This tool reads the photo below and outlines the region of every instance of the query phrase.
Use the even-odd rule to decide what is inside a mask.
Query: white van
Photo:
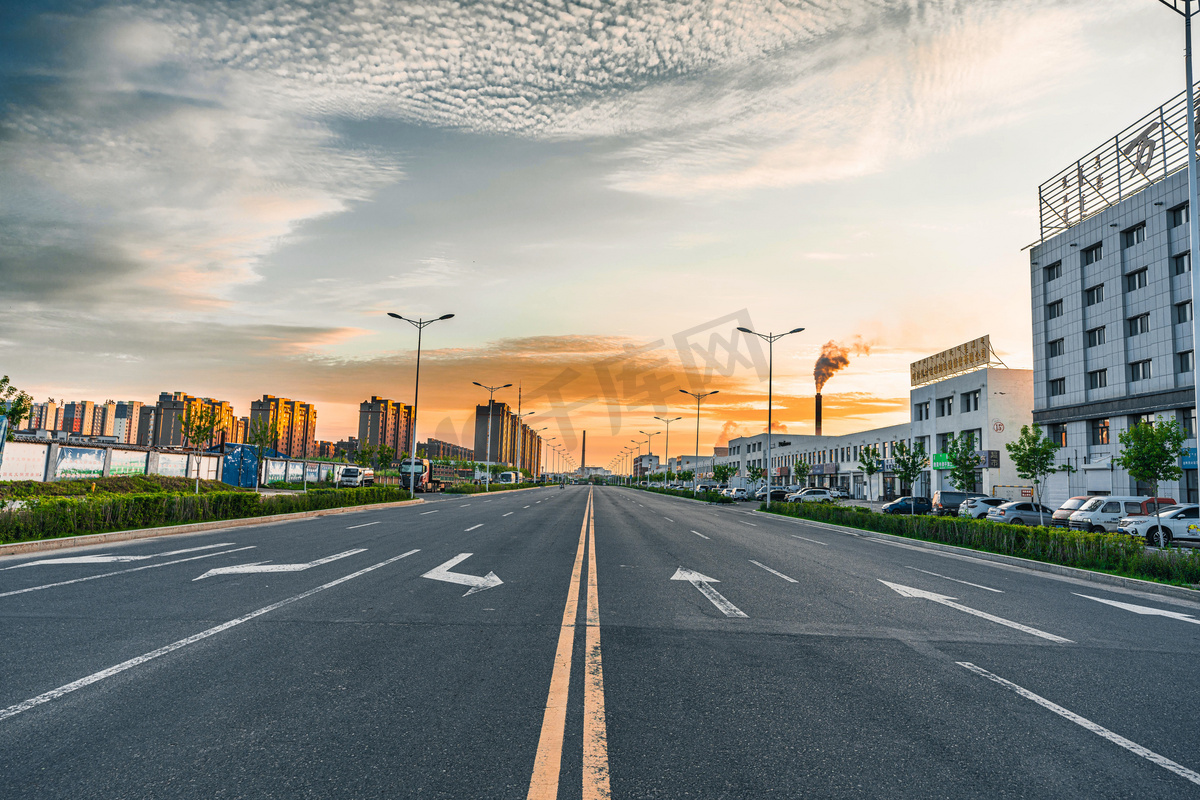
[[[1156,507],[1163,508],[1176,504],[1172,498],[1153,498],[1142,496],[1099,496],[1085,503],[1081,508],[1070,515],[1069,526],[1072,530],[1079,530],[1095,532],[1116,532],[1119,520],[1123,518],[1154,514]]]

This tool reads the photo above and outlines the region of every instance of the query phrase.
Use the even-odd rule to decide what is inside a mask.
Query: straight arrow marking
[[[88,581],[124,574],[168,566],[180,563],[233,553],[255,548],[257,546],[245,546],[240,548],[188,557],[181,559],[136,567],[48,584],[0,593],[0,598],[15,595]]]
[[[268,573],[299,572],[366,551],[365,547],[346,551],[307,563],[287,564],[269,564],[265,562],[259,562],[231,566],[212,569],[198,577],[193,579],[193,582],[212,576],[228,574]]]
[[[719,581],[692,570],[679,567],[670,580],[680,580],[689,582],[696,588],[716,607],[728,617],[747,618],[747,615],[714,589],[710,585]]]
[[[1071,640],[1061,637],[1009,620],[953,602],[954,598],[941,595],[935,593],[885,581],[878,580],[904,597],[926,599],[969,614],[1042,638],[1059,643],[1075,643]]]
[[[1195,624],[1200,624],[1199,620],[1187,614],[1131,604],[1077,593],[1072,593],[1077,596],[1126,610],[1141,615],[1161,616]]]
[[[491,571],[484,577],[450,572],[450,569],[473,555],[472,553],[462,553],[420,576],[423,578],[454,583],[471,587],[463,596],[464,597],[501,585],[503,581]]]
[[[231,546],[235,543],[221,543],[197,547],[145,555],[117,555],[99,554],[32,561],[3,569],[12,569],[40,565],[75,564],[124,563],[150,559],[158,557],[165,557],[187,553]]]

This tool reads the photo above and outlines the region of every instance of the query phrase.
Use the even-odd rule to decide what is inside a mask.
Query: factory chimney
[[[586,437],[587,433],[586,430],[582,432],[582,445],[580,465],[580,473],[585,475],[584,469],[586,466]]]
[[[820,392],[817,392],[815,396],[815,436],[822,436],[822,396]]]

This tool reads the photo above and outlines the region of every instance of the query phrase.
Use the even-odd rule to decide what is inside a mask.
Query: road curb
[[[902,543],[918,548],[946,552],[981,560],[1072,578],[1200,603],[1200,590],[1192,589],[1119,576],[1012,556],[888,534],[835,524],[808,520],[752,509],[751,513],[770,518],[853,533],[863,537],[883,539]]]
[[[0,557],[43,552],[79,547],[225,529],[277,523],[286,521],[376,509],[394,508],[425,503],[423,499],[324,509],[266,516],[214,521],[171,526],[110,532],[106,533],[38,540],[0,545]]]

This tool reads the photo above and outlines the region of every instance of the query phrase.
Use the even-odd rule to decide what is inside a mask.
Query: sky
[[[776,430],[812,434],[814,363],[829,341],[847,348],[848,362],[823,389],[825,433],[844,433],[908,420],[909,362],[985,334],[1010,368],[1032,367],[1028,246],[1038,238],[1037,185],[1184,88],[1182,19],[1152,0],[618,0],[614,2],[314,2],[70,2],[9,0],[0,7],[0,371],[36,399],[153,401],[164,390],[230,400],[240,415],[263,393],[314,403],[321,440],[356,435],[358,403],[374,395],[412,403],[418,332],[386,312],[417,318],[457,315],[424,329],[417,434],[470,444],[474,409],[488,394],[472,384],[513,385],[495,397],[530,412],[529,422],[579,459],[580,433],[589,431],[587,464],[600,466],[671,418],[672,456],[765,430],[769,373]],[[766,333],[805,328],[768,347],[736,326]],[[720,392],[697,405],[679,391]]]

